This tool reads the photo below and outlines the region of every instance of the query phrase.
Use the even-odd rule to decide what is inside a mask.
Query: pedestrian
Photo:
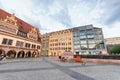
[[[61,61],[61,56],[59,56],[59,61]]]
[[[2,55],[2,60],[5,61],[7,56],[5,53]]]
[[[1,55],[0,60],[0,62],[3,58],[3,55]]]

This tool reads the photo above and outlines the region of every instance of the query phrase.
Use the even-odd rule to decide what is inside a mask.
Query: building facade
[[[69,51],[73,52],[73,42],[72,35],[73,37],[72,30],[73,29],[65,29],[67,30],[63,30],[50,33],[49,40],[49,52],[48,50],[49,55],[54,56],[58,55],[62,55],[65,51]]]
[[[51,35],[47,33],[42,35],[42,40],[41,38],[42,42],[42,51],[41,51],[43,56],[48,56],[49,44],[49,35]]]
[[[73,41],[74,47],[73,45],[74,49],[74,54],[78,55],[79,54],[100,54],[103,49],[105,49],[104,39],[103,35],[102,28],[93,27],[93,25],[84,25],[86,26],[81,26],[73,28]]]
[[[38,28],[31,25],[18,18],[13,14],[10,14],[1,9],[0,10],[0,55],[5,54],[7,54],[9,58],[16,58],[31,57],[39,56],[41,52],[41,36],[40,32]]]
[[[83,26],[75,27],[73,28],[64,30],[56,31],[57,32],[48,33],[49,37],[48,36],[46,40],[44,40],[44,44],[42,45],[46,44],[47,45],[48,55],[57,55],[62,54],[66,51],[64,50],[68,50],[73,51],[71,52],[75,54],[73,55],[86,54],[100,54],[102,51],[103,50],[105,49],[104,39],[103,35],[102,28],[93,27],[93,25],[87,25]],[[47,43],[45,42],[47,39]],[[43,36],[45,37],[44,34]]]
[[[114,46],[119,45],[120,45],[120,37],[114,37],[112,38],[106,38],[105,41],[106,46],[108,53]]]
[[[72,29],[65,29],[67,30],[63,30],[49,33],[42,35],[43,39],[42,37],[42,51],[43,55],[44,55],[48,54],[46,55],[51,56],[62,55],[65,51],[69,51],[73,52],[73,40],[72,36],[73,38]]]

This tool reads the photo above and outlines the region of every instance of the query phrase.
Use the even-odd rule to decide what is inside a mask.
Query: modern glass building
[[[73,30],[73,41],[74,53],[75,55],[82,54],[100,54],[103,49],[105,49],[104,40],[102,29],[102,28],[93,27],[93,25],[86,25],[84,26],[74,27]]]

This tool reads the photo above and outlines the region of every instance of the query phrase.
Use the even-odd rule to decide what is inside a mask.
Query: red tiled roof
[[[28,33],[30,29],[34,27],[34,26],[31,25],[16,17],[14,18],[17,20],[17,24],[19,28],[21,28],[22,31]],[[0,10],[0,19],[4,19],[8,16],[11,17],[11,14],[6,12],[7,11],[5,11],[1,9]]]

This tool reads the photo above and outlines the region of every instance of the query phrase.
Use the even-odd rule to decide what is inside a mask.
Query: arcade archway
[[[31,54],[33,55],[31,56],[36,58],[37,56],[37,52],[35,51]]]
[[[10,58],[15,58],[16,54],[16,51],[14,50],[10,50],[7,52],[7,56]]]
[[[26,55],[27,59],[29,57],[31,57],[31,52],[29,50],[27,53],[26,51]]]
[[[5,54],[5,51],[2,49],[0,49],[0,56],[3,54]]]
[[[19,51],[17,55],[17,58],[24,58],[25,54],[25,52],[23,51]]]

